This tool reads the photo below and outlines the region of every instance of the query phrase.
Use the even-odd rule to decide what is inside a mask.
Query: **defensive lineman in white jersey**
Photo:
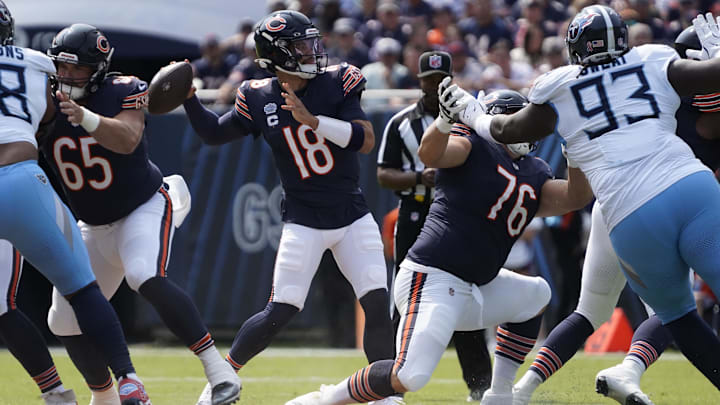
[[[538,78],[530,94],[530,106],[511,116],[489,116],[463,90],[452,87],[447,90],[452,96],[440,100],[453,108],[462,103],[467,106],[457,117],[475,129],[478,134],[504,143],[538,140],[556,131],[566,141],[568,157],[585,172],[602,209],[612,242],[631,287],[654,309],[685,355],[716,387],[720,387],[720,341],[697,315],[687,275],[690,266],[716,291],[720,293],[720,237],[716,231],[720,225],[720,188],[709,169],[696,159],[687,145],[675,135],[675,113],[680,103],[679,96],[720,91],[720,60],[713,57],[720,52],[720,30],[712,17],[698,16],[695,23],[707,61],[680,60],[672,48],[660,45],[646,45],[629,49],[627,43],[627,27],[615,11],[606,6],[591,6],[582,10],[571,22],[567,39],[573,65],[556,69]]]
[[[119,391],[137,391],[143,388],[126,382],[137,380],[118,318],[96,284],[82,238],[71,213],[55,193],[46,176],[37,163],[38,156],[36,134],[51,127],[55,111],[49,88],[48,76],[56,71],[50,58],[33,50],[13,46],[14,21],[6,5],[0,0],[0,240],[7,240],[19,253],[14,252],[5,241],[0,244],[0,292],[3,298],[0,302],[0,333],[12,352],[37,383],[47,404],[76,404],[74,396],[64,390],[43,340],[28,320],[18,311],[14,301],[20,274],[20,254],[26,257],[57,289],[71,305],[81,329],[95,344],[102,353],[118,380]],[[121,405],[138,405],[137,402],[128,402]]]

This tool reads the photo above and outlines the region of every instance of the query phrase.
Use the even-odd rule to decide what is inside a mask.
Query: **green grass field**
[[[317,389],[321,383],[336,383],[366,364],[362,352],[353,350],[281,349],[269,349],[251,362],[241,373],[244,385],[241,404],[266,405],[280,405],[300,394]],[[151,396],[154,405],[194,405],[198,395],[205,383],[200,362],[188,351],[181,348],[162,348],[151,346],[133,346],[131,350],[136,366]],[[657,405],[699,405],[720,404],[720,393],[678,353],[666,353],[645,375],[642,386]],[[592,356],[579,354],[538,390],[533,398],[532,404],[616,404],[594,392],[594,377],[597,371],[617,363],[622,359],[621,355]],[[454,351],[447,351],[430,383],[420,391],[406,395],[406,402],[410,405],[434,404],[463,405],[467,394]],[[42,405],[38,390],[14,358],[5,350],[0,353],[0,405]],[[52,351],[65,386],[76,390],[81,405],[89,404],[89,392],[63,350]]]

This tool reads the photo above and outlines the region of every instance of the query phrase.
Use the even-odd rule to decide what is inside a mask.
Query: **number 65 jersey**
[[[609,230],[628,215],[681,178],[698,171],[709,170],[696,158],[687,144],[677,137],[675,113],[682,101],[667,79],[668,67],[678,56],[675,50],[665,45],[644,45],[633,48],[611,63],[586,67],[571,65],[555,69],[538,78],[529,93],[529,102],[536,104],[548,104],[554,108],[558,117],[556,131],[567,142],[567,154],[584,172],[602,208]]]
[[[232,118],[255,136],[262,135],[271,148],[284,190],[282,217],[284,222],[294,223],[318,229],[334,229],[346,226],[368,213],[369,211],[358,185],[359,167],[357,152],[342,148],[315,134],[311,127],[295,120],[290,112],[280,108],[285,104],[279,80],[275,77],[266,79],[245,81],[238,88]],[[295,93],[312,115],[322,115],[346,121],[367,119],[360,105],[360,94],[364,88],[365,80],[357,67],[345,63],[328,67],[326,72],[308,81],[306,87]]]

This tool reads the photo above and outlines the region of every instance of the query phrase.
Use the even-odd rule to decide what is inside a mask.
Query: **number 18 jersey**
[[[37,147],[35,136],[41,120],[47,108],[47,97],[48,75],[55,74],[55,68],[51,59],[42,53],[30,49],[9,45],[0,47],[0,144],[22,141],[26,141]]]
[[[586,67],[571,65],[555,69],[538,78],[530,92],[529,101],[535,104],[550,104],[558,115],[556,131],[566,140],[568,155],[585,173],[601,206],[610,230],[625,217],[678,180],[697,171],[708,170],[695,156],[686,143],[676,136],[676,111],[680,104],[680,99],[667,78],[668,67],[678,56],[674,49],[664,45],[645,45],[635,47],[611,63]]]

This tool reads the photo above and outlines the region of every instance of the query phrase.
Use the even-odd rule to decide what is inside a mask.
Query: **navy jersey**
[[[104,148],[80,126],[74,127],[57,108],[55,130],[42,141],[41,149],[56,175],[62,179],[63,188],[70,206],[77,218],[91,225],[108,224],[126,216],[152,196],[162,184],[162,173],[148,158],[147,143],[144,137],[132,154],[119,154]],[[147,84],[135,77],[127,76],[109,76],[87,100],[86,108],[105,117],[113,117],[125,109],[141,109],[146,105],[148,91]]]
[[[283,221],[320,229],[334,229],[348,225],[369,212],[358,184],[359,166],[357,152],[342,148],[317,136],[309,126],[297,122],[290,112],[279,108],[285,104],[279,80],[275,77],[266,79],[245,81],[238,88],[232,117],[255,136],[262,135],[271,148],[284,190],[282,213]],[[364,87],[365,79],[356,67],[347,64],[328,66],[327,72],[308,81],[306,87],[296,93],[310,113],[347,121],[367,119],[360,105],[360,95]]]
[[[707,166],[714,170],[720,169],[720,140],[710,140],[700,137],[695,126],[700,115],[704,113],[712,113],[720,111],[720,94],[710,94],[708,95],[699,95],[692,98],[683,98],[680,106],[676,113],[677,125],[677,134],[681,138],[689,145],[697,157]]]
[[[513,244],[537,212],[544,183],[553,176],[551,169],[543,160],[529,155],[513,161],[503,147],[478,136],[464,125],[455,124],[451,132],[451,136],[464,136],[472,143],[472,149],[465,163],[457,167],[438,170],[436,180],[436,194],[423,228],[417,240],[410,250],[407,257],[413,262],[447,271],[466,281],[481,285],[488,283],[496,276],[506,259]]]

